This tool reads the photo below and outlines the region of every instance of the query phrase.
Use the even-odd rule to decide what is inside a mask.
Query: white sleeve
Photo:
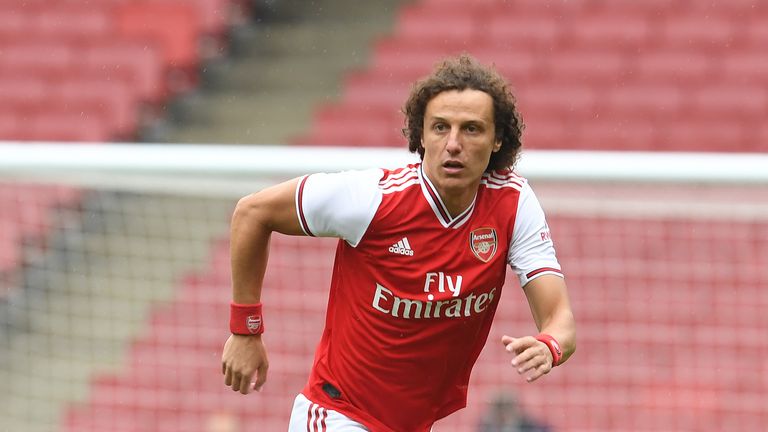
[[[530,281],[543,274],[554,274],[562,276],[561,267],[556,257],[553,243],[544,213],[530,185],[526,181],[520,195],[512,239],[508,255],[508,262],[510,266],[516,273],[520,281],[521,286],[525,286]]]
[[[377,184],[384,173],[380,168],[361,171],[350,171],[328,174],[322,173],[309,175],[300,179],[296,192],[296,208],[303,231],[308,235],[322,237],[338,237],[347,241],[351,246],[356,247],[364,235],[382,200],[382,193]]]

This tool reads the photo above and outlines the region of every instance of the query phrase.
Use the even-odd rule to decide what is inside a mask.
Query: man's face
[[[442,92],[427,103],[424,119],[422,144],[424,148],[423,166],[428,177],[433,182],[444,199],[467,196],[473,197],[492,154],[500,149],[501,143],[496,141],[492,97],[486,93],[478,90],[467,89],[460,91],[454,90]]]

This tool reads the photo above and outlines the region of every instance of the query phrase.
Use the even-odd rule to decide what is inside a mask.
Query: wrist
[[[537,340],[545,344],[549,349],[553,359],[552,363],[552,367],[559,365],[563,359],[563,353],[559,343],[557,341],[553,336],[543,333],[541,333],[535,337]]]
[[[230,330],[232,334],[243,335],[261,335],[264,331],[264,323],[261,303],[249,304],[242,304],[230,302]]]

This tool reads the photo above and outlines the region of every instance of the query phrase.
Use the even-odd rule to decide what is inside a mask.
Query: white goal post
[[[99,190],[126,191],[223,198],[237,198],[283,180],[314,172],[329,172],[376,167],[393,167],[417,161],[418,157],[403,148],[370,148],[258,145],[194,145],[145,143],[95,144],[82,143],[0,142],[0,181],[65,184]],[[631,217],[645,216],[742,219],[768,219],[768,154],[744,153],[524,150],[516,166],[516,171],[531,181],[548,212]]]
[[[266,145],[262,146],[212,145],[134,144],[27,143],[0,142],[0,178],[13,178],[61,180],[91,187],[131,187],[129,180],[164,178],[170,182],[166,187],[201,192],[222,185],[236,185],[255,177],[283,179],[314,172],[328,172],[375,167],[392,167],[417,160],[415,156],[400,148],[311,147]],[[668,152],[537,150],[525,150],[518,163],[517,172],[532,180],[580,182],[632,182],[688,184],[732,184],[761,185],[768,184],[768,154]],[[223,182],[211,185],[212,178]],[[241,193],[240,189],[229,193]]]

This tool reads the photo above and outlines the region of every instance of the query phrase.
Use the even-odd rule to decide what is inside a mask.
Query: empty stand
[[[539,148],[748,151],[768,148],[768,142],[760,138],[761,118],[765,118],[768,92],[764,43],[768,38],[765,6],[748,0],[713,4],[659,0],[647,2],[587,0],[579,1],[519,1],[485,0],[468,9],[457,3],[426,0],[403,9],[392,35],[375,43],[370,68],[350,74],[338,105],[345,106],[395,110],[401,106],[414,80],[426,75],[440,58],[465,52],[494,65],[509,80],[528,124],[526,147]],[[296,141],[328,144],[342,136],[344,144],[370,143],[365,130],[385,130],[381,116],[354,116],[355,127],[345,123],[345,119],[316,116],[309,131]],[[399,128],[403,120],[392,117],[392,129]],[[584,132],[564,134],[564,129],[572,130],[575,124]],[[360,139],[355,140],[352,129],[361,131]],[[703,126],[717,118],[721,124]],[[389,145],[400,145],[396,139]]]
[[[145,106],[162,104],[170,97],[190,89],[197,83],[197,67],[212,51],[200,52],[206,38],[220,38],[226,33],[234,0],[197,0],[193,1],[161,0],[134,1],[120,0],[101,0],[87,3],[65,0],[53,4],[44,1],[32,0],[23,2],[3,1],[0,5],[0,73],[7,86],[24,86],[35,80],[39,86],[63,87],[65,92],[79,84],[83,90],[88,90],[88,83],[97,82],[87,99],[99,92],[103,100],[98,103],[106,111],[107,125],[98,133],[79,134],[80,139],[96,140],[131,139],[139,126],[137,119]],[[17,128],[4,127],[0,139],[28,139],[32,136],[45,140],[68,140],[78,137],[69,132],[55,134],[62,128],[44,126],[45,132],[13,133]],[[38,113],[43,116],[56,117],[41,110],[26,111],[27,118]],[[6,114],[0,123],[9,123],[19,115]],[[51,106],[57,110],[62,106],[54,102]]]
[[[187,2],[157,1],[159,2],[125,2],[116,8],[115,16],[118,32],[125,37],[155,42],[161,49],[164,63],[173,67],[184,68],[196,66],[199,60],[198,45],[198,38],[202,30],[201,13],[195,5]]]

